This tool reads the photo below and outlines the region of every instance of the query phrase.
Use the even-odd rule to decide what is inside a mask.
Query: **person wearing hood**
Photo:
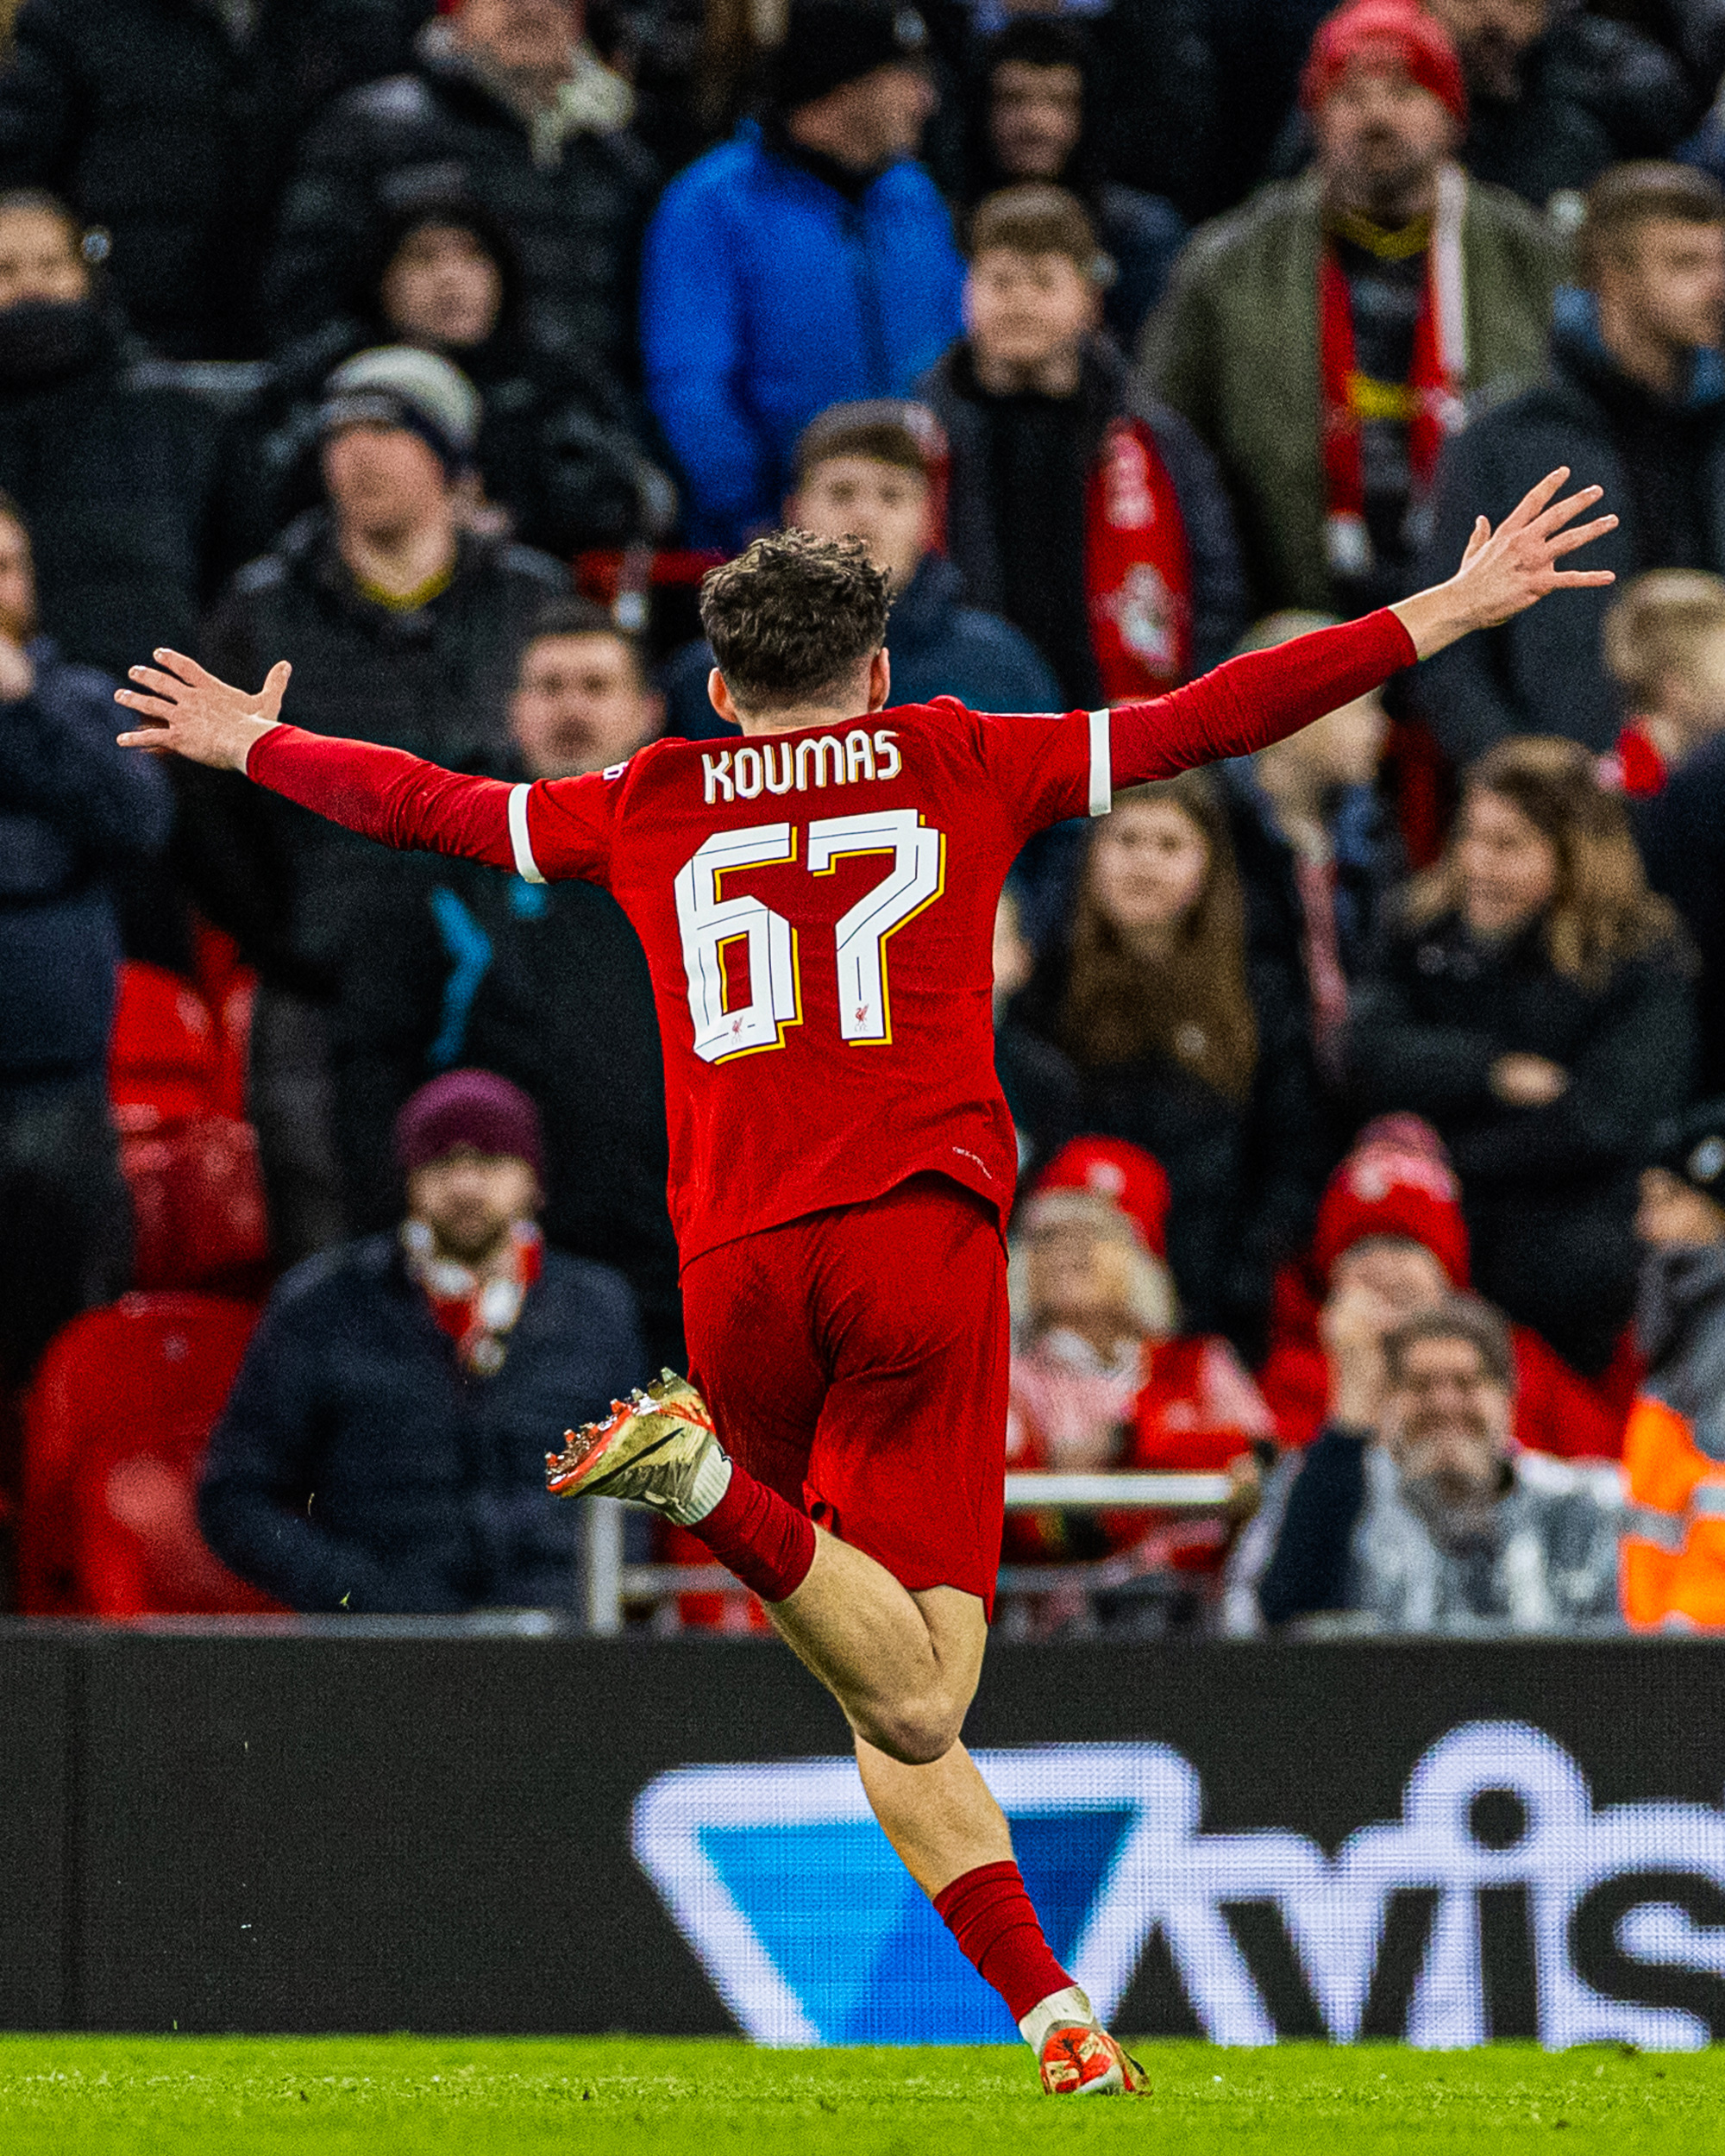
[[[223,426],[131,333],[97,266],[98,247],[54,196],[23,189],[0,194],[0,485],[18,505],[31,529],[41,606],[65,656],[121,677],[136,650],[191,644],[210,569],[221,549]]]
[[[547,555],[466,526],[461,487],[474,452],[480,402],[470,383],[445,359],[411,347],[390,347],[355,356],[331,374],[319,417],[324,503],[294,521],[273,550],[242,569],[207,625],[204,656],[231,679],[259,681],[276,655],[289,658],[307,722],[323,732],[357,736],[471,768],[498,769],[509,753],[505,716],[520,651],[539,609],[569,589],[567,572]],[[411,871],[410,862],[373,849],[222,774],[198,772],[182,780],[179,867],[206,915],[234,935],[262,977],[254,1022],[252,1117],[257,1125],[279,1257],[297,1260],[340,1238],[344,1220],[342,1186],[329,1135],[327,1005],[372,888]]]
[[[1122,347],[1129,350],[1145,319],[1162,297],[1173,263],[1188,234],[1184,220],[1167,198],[1120,185],[1103,174],[1098,144],[1096,64],[1093,48],[1079,24],[1035,15],[1015,17],[980,47],[965,103],[963,201],[970,208],[1001,188],[1032,183],[1063,186],[1083,204],[1114,271],[1103,296],[1104,323]]]
[[[1477,514],[1496,515],[1515,500],[1523,476],[1552,454],[1597,479],[1618,508],[1619,523],[1600,558],[1620,582],[1653,568],[1725,571],[1725,367],[1718,348],[1725,331],[1725,190],[1712,177],[1684,166],[1647,163],[1614,167],[1590,191],[1580,241],[1584,287],[1559,295],[1546,380],[1478,417],[1446,450],[1434,497],[1429,561],[1465,540]],[[1450,758],[1464,763],[1512,733],[1561,734],[1602,753],[1613,748],[1622,716],[1602,658],[1603,626],[1611,601],[1608,592],[1572,592],[1538,621],[1507,624],[1433,660],[1418,676],[1421,705]]]
[[[773,60],[766,110],[672,180],[658,204],[647,240],[642,280],[641,336],[649,403],[681,469],[692,543],[732,551],[772,524],[791,484],[794,446],[808,421],[835,403],[903,397],[958,331],[961,269],[945,204],[916,156],[935,102],[925,26],[913,8],[888,0],[791,0],[785,37]]]
[[[396,203],[381,223],[373,253],[356,280],[352,305],[281,352],[248,418],[248,551],[266,548],[285,523],[318,499],[317,450],[323,383],[334,367],[361,351],[401,342],[441,354],[460,368],[479,392],[481,406],[474,461],[475,520],[496,522],[525,543],[565,557],[587,547],[624,544],[667,530],[676,515],[675,489],[640,445],[637,408],[615,381],[536,338],[519,251],[506,226],[478,198],[435,180]]]
[[[1625,1604],[1632,1621],[1649,1627],[1672,1621],[1716,1627],[1725,1625],[1725,1099],[1700,1103],[1662,1126],[1655,1138],[1655,1161],[1642,1171],[1636,1231],[1644,1250],[1635,1331],[1647,1369],[1626,1439],[1625,1461],[1638,1514],[1623,1552]]]
[[[945,542],[973,601],[1003,615],[1031,637],[1055,672],[1065,705],[1084,708],[1164,692],[1226,658],[1245,624],[1245,593],[1231,511],[1211,456],[1185,420],[1139,393],[1112,342],[1099,334],[1106,267],[1084,206],[1065,190],[1040,184],[1004,189],[981,204],[969,224],[964,303],[966,332],[918,387],[946,436]]]
[[[524,265],[524,302],[535,342],[608,385],[634,380],[633,316],[640,241],[659,179],[655,162],[630,130],[634,97],[629,85],[601,63],[585,34],[585,0],[461,0],[419,33],[411,71],[361,86],[335,101],[309,134],[285,193],[262,293],[267,320],[278,348],[306,335],[334,312],[351,307],[359,271],[373,252],[393,204],[434,179],[480,201],[510,233]]]

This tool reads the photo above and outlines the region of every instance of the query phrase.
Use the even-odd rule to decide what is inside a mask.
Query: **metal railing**
[[[596,1636],[614,1636],[622,1631],[626,1607],[657,1604],[674,1595],[696,1594],[743,1597],[749,1591],[721,1566],[639,1564],[624,1562],[624,1514],[631,1508],[610,1499],[585,1500],[584,1600],[586,1630]],[[1116,1474],[1010,1473],[1006,1478],[1006,1507],[1009,1512],[1056,1507],[1070,1510],[1218,1512],[1228,1504],[1235,1488],[1227,1474],[1122,1472]],[[1075,1583],[1084,1575],[1082,1564],[1012,1566],[1002,1569],[1000,1583],[1003,1593],[1026,1593]]]

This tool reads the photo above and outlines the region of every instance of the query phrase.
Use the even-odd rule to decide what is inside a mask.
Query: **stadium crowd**
[[[640,947],[605,894],[371,847],[231,774],[158,765],[115,749],[114,680],[165,644],[248,686],[287,657],[296,723],[519,779],[605,770],[661,733],[721,738],[692,600],[703,571],[780,522],[862,542],[892,578],[894,699],[1033,712],[1138,698],[1447,576],[1470,534],[1559,463],[1607,489],[1614,590],[1566,592],[1258,755],[1120,795],[1109,818],[1043,833],[1014,868],[995,928],[997,1063],[1019,1137],[1010,1469],[1215,1473],[1230,1493],[1202,1512],[1043,1508],[1008,1515],[1007,1625],[1020,1631],[1542,1631],[1725,1622],[1725,0],[21,0],[0,72],[0,1507],[7,1599],[25,1611],[456,1611],[568,1604],[575,1591],[575,1517],[543,1498],[546,1444],[682,1352],[656,1026]],[[685,1594],[643,1621],[759,1625],[745,1601]],[[667,1529],[645,1557],[704,1556]]]

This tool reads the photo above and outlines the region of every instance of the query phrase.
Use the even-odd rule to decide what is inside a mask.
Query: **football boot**
[[[1051,2029],[1043,2044],[1038,2059],[1044,2091],[1054,2096],[1088,2096],[1143,2092],[1147,2085],[1144,2070],[1106,2030],[1094,2025],[1066,2023]]]
[[[565,1451],[547,1455],[547,1489],[560,1499],[594,1494],[645,1504],[663,1512],[687,1502],[700,1464],[718,1443],[710,1409],[690,1382],[667,1369],[646,1390],[637,1389],[626,1401],[613,1401],[609,1417],[567,1433]]]

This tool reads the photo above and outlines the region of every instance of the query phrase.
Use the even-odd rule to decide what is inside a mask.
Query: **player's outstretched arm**
[[[1594,485],[1558,499],[1570,476],[1569,467],[1559,467],[1538,483],[1494,530],[1484,515],[1477,517],[1458,571],[1445,582],[1396,604],[1393,609],[1408,633],[1421,660],[1475,630],[1499,625],[1558,590],[1609,586],[1615,580],[1612,571],[1566,569],[1559,566],[1565,558],[1615,528],[1619,519],[1610,512],[1580,523],[1576,521],[1601,500],[1603,489]]]
[[[398,749],[303,732],[279,718],[292,669],[285,661],[273,667],[261,693],[252,695],[221,680],[186,656],[165,649],[154,654],[156,665],[129,669],[133,687],[116,691],[116,700],[139,716],[134,729],[117,736],[122,745],[149,752],[177,754],[214,768],[235,770],[355,832],[400,849],[423,849],[476,859],[503,868],[523,866],[511,815],[511,794],[526,792],[498,780],[455,774]],[[586,874],[586,863],[576,858],[557,873]],[[524,802],[516,814],[525,840]]]
[[[1570,473],[1562,467],[1542,479],[1495,530],[1479,518],[1457,573],[1446,582],[1364,617],[1241,656],[1161,699],[1116,707],[1110,723],[1113,788],[1170,776],[1181,769],[1260,749],[1379,686],[1395,673],[1471,632],[1507,620],[1555,591],[1611,584],[1612,572],[1565,569],[1565,559],[1617,524],[1613,514],[1577,522],[1602,498],[1597,486],[1558,498]]]

